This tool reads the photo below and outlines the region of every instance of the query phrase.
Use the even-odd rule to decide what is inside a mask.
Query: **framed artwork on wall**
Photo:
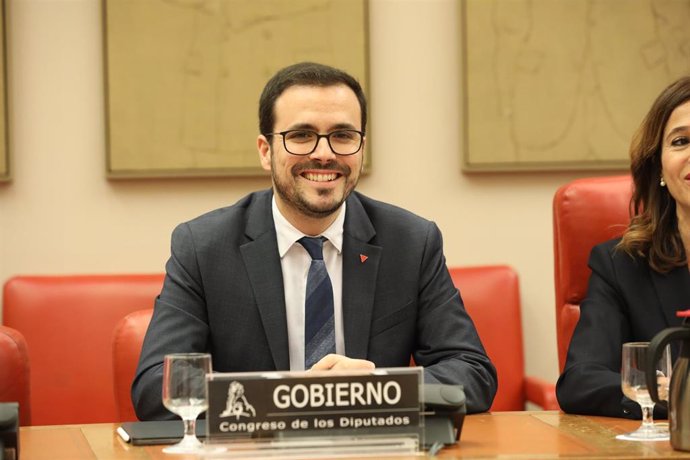
[[[0,181],[8,181],[11,179],[10,168],[10,161],[8,145],[7,106],[7,97],[6,42],[5,29],[6,31],[5,19],[6,15],[5,11],[6,5],[6,0],[0,0]]]
[[[468,172],[481,171],[628,169],[628,150],[632,136],[658,93],[675,79],[690,72],[690,0],[627,0],[623,9],[619,0],[599,0],[593,3],[574,0],[461,0],[459,21],[463,47],[462,127],[463,137],[463,169]]]
[[[112,178],[177,177],[263,175],[255,145],[258,132],[258,99],[265,82],[280,68],[301,61],[314,61],[342,68],[357,78],[366,90],[368,77],[368,0],[102,0],[105,37],[105,65],[107,152],[107,176]],[[371,163],[366,152],[365,167]]]

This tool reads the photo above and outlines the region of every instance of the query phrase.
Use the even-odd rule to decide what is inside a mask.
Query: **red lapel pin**
[[[368,258],[368,256],[363,254],[360,254],[360,259],[361,263],[364,263]]]

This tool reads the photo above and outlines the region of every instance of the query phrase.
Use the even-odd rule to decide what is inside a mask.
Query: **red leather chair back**
[[[13,277],[5,283],[3,294],[3,323],[21,332],[26,339],[31,367],[30,395],[31,399],[31,423],[35,425],[113,422],[118,420],[114,397],[112,350],[113,331],[118,321],[130,312],[151,307],[162,286],[163,274],[148,275],[27,276]]]
[[[116,327],[113,338],[113,365],[115,393],[115,398],[119,421],[137,421],[131,398],[131,387],[142,348],[144,337],[152,316],[153,308],[130,313],[121,320]]]
[[[511,267],[499,265],[497,266],[455,267],[448,268],[454,283],[460,291],[465,307],[473,321],[488,355],[496,368],[498,376],[498,391],[490,411],[501,411],[524,410],[527,397],[525,383],[524,359],[519,284],[517,274]]]
[[[25,339],[21,333],[11,328],[4,326],[0,326],[0,402],[19,402],[20,425],[27,425],[31,423],[29,382],[30,374],[29,359]]]
[[[559,188],[554,196],[553,209],[555,280],[557,339],[559,367],[563,369],[572,334],[579,317],[580,304],[586,294],[589,279],[591,272],[587,265],[589,255],[592,248],[597,244],[622,235],[630,220],[630,203],[633,185],[630,175],[579,179],[575,180]]]

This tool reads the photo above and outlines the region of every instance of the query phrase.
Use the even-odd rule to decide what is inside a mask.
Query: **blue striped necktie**
[[[305,369],[309,369],[319,360],[329,353],[335,353],[334,306],[332,285],[323,258],[323,247],[324,237],[304,237],[297,241],[308,251],[312,259],[307,278],[305,301]]]

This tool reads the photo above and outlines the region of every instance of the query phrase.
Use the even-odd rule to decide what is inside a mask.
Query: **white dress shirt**
[[[345,351],[342,316],[342,259],[343,227],[346,208],[346,203],[342,205],[336,220],[320,235],[305,235],[288,222],[278,209],[274,196],[272,202],[272,213],[277,235],[277,240],[283,278],[289,346],[290,370],[304,370],[305,363],[304,324],[305,293],[308,273],[312,258],[304,247],[296,241],[305,236],[324,236],[328,241],[324,242],[323,249],[324,259],[333,289],[336,353],[345,355]]]

